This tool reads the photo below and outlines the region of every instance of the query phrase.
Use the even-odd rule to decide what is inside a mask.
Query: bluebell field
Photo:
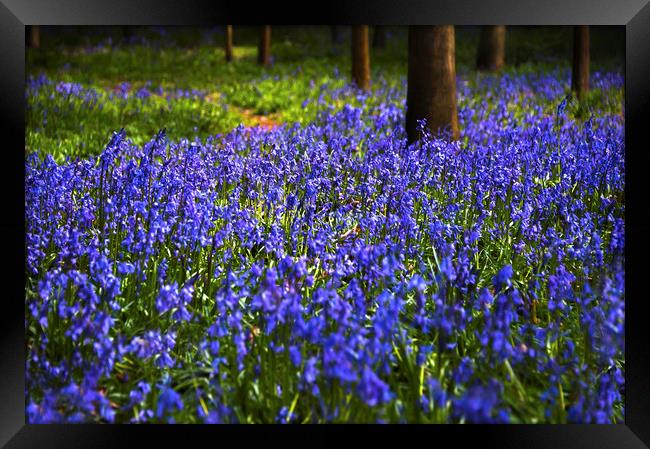
[[[241,126],[207,139],[170,141],[163,130],[143,146],[134,145],[123,130],[115,133],[100,155],[56,162],[53,157],[29,153],[25,162],[26,250],[26,414],[29,423],[89,422],[324,423],[348,422],[499,423],[621,423],[624,415],[624,116],[597,105],[578,117],[579,103],[567,97],[568,71],[483,76],[458,82],[460,141],[430,135],[409,146],[404,131],[405,85],[385,84],[368,95],[348,87],[323,91],[315,121],[304,125],[284,124],[272,129]],[[598,105],[619,102],[625,79],[617,73],[594,73],[591,86],[605,98]],[[117,99],[98,97],[80,86],[60,84],[53,90],[88,107]],[[47,82],[32,79],[29,94]]]

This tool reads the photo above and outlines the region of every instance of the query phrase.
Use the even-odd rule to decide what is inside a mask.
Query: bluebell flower
[[[501,290],[512,285],[512,281],[511,280],[514,273],[511,265],[505,265],[495,276],[493,279],[493,284],[496,290]]]
[[[183,402],[180,396],[176,391],[169,387],[162,385],[158,385],[159,390],[158,403],[156,411],[156,417],[161,418],[174,410],[183,410]]]

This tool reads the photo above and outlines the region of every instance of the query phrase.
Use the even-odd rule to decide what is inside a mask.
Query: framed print
[[[645,149],[650,69],[650,6],[643,0],[609,3],[506,1],[417,3],[337,1],[310,9],[297,5],[214,2],[61,2],[1,0],[0,17],[5,197],[5,294],[1,346],[0,442],[8,447],[176,447],[194,438],[218,438],[339,442],[355,434],[369,441],[439,438],[500,448],[644,448],[650,443],[649,335],[643,312],[647,242]]]

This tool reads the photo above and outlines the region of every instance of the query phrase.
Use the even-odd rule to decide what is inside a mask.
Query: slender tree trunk
[[[455,40],[455,31],[454,26],[410,26],[408,41],[408,77],[406,123],[406,130],[409,143],[422,138],[417,128],[417,121],[425,118],[427,127],[434,134],[447,130],[451,132],[451,137],[456,140],[459,136],[459,130],[456,97]]]
[[[386,44],[386,31],[384,26],[374,26],[373,36],[372,47],[375,48],[385,48]]]
[[[268,67],[270,66],[270,51],[271,31],[271,27],[267,25],[268,26],[263,26],[260,30],[260,34],[258,52],[258,64]]]
[[[336,26],[331,26],[330,28],[332,43],[334,44],[338,44],[342,43],[343,39],[343,35],[342,35],[340,27]]]
[[[487,71],[498,71],[502,69],[505,61],[505,50],[506,30],[506,26],[482,26],[477,56],[477,69]]]
[[[40,30],[38,25],[32,25],[28,26],[27,35],[28,39],[27,40],[29,47],[34,48],[40,48]]]
[[[232,61],[233,57],[233,29],[232,25],[226,25],[225,48],[225,58],[227,62]]]
[[[370,88],[370,66],[369,51],[368,26],[365,25],[361,26],[353,26],[352,31],[352,80],[360,89],[367,90]]]
[[[586,93],[589,89],[589,77],[590,47],[589,26],[574,26],[573,30],[574,34],[573,53],[572,82],[571,89],[577,94],[578,98],[583,98]]]

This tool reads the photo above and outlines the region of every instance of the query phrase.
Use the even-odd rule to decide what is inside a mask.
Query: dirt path
[[[281,124],[279,121],[279,114],[275,113],[267,115],[256,114],[254,109],[243,108],[232,104],[228,104],[228,107],[234,109],[242,115],[244,119],[244,125],[251,127],[260,127],[267,130],[272,130]],[[207,103],[215,103],[220,97],[220,92],[213,92],[204,98]]]
[[[263,128],[267,130],[271,130],[280,125],[277,121],[277,114],[261,115],[255,114],[254,110],[251,109],[237,108],[240,113],[244,116],[247,122],[246,125],[249,126],[255,126]],[[231,104],[229,107],[233,107]]]

